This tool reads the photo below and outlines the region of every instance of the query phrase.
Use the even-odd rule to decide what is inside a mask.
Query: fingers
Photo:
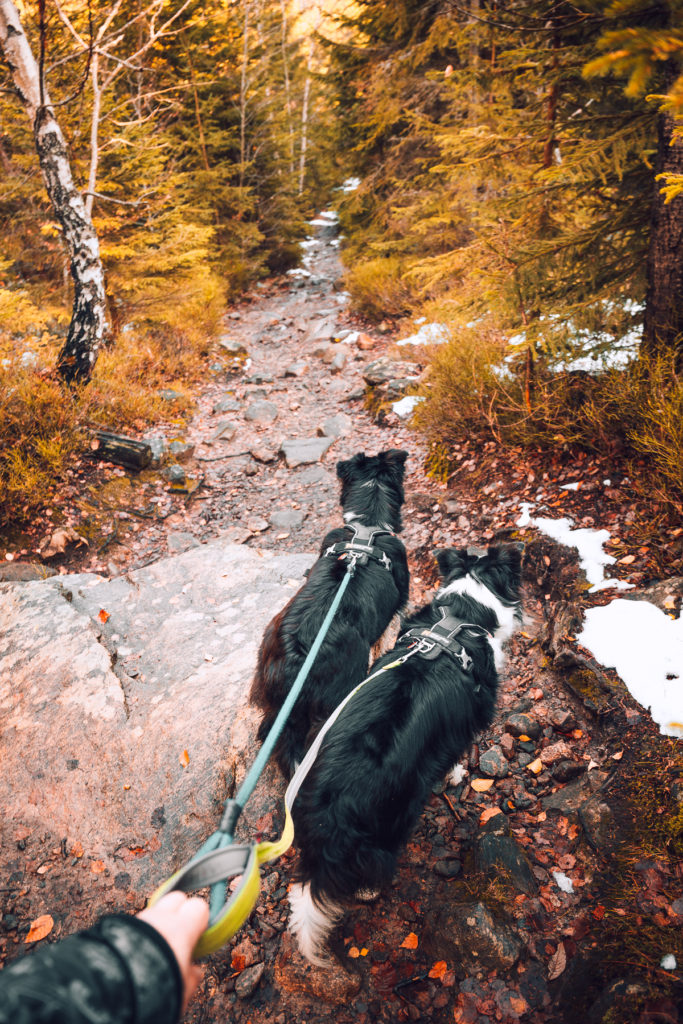
[[[209,922],[209,907],[205,900],[195,897],[188,898],[185,894],[179,891],[173,891],[162,897],[154,906],[146,908],[138,916],[159,931],[170,947],[176,957],[182,978],[184,991],[183,1010],[202,977],[202,970],[191,963],[191,957],[193,949]]]

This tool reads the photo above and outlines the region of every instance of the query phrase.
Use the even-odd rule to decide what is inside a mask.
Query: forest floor
[[[468,754],[464,780],[434,793],[403,855],[393,887],[372,904],[358,904],[340,922],[332,943],[339,964],[329,972],[307,966],[295,952],[286,929],[292,854],[265,870],[260,901],[248,925],[227,949],[210,957],[203,986],[187,1014],[193,1024],[234,1021],[252,1024],[385,1021],[488,1022],[677,1022],[681,995],[683,900],[683,759],[680,742],[663,736],[612,673],[599,670],[586,651],[573,650],[565,613],[588,600],[574,553],[517,526],[524,501],[542,504],[554,516],[570,516],[578,526],[609,529],[615,573],[642,588],[681,574],[682,530],[644,529],[645,511],[629,492],[625,471],[591,457],[506,450],[468,440],[455,450],[459,469],[445,484],[425,474],[426,450],[407,424],[389,411],[379,424],[368,410],[363,368],[379,356],[406,358],[389,329],[371,331],[348,316],[335,243],[325,236],[309,247],[309,276],[291,275],[257,288],[226,316],[224,343],[189,423],[166,429],[185,477],[174,484],[153,469],[137,474],[87,459],[74,467],[58,503],[9,546],[4,578],[45,549],[57,529],[69,528],[85,540],[47,559],[59,572],[92,571],[115,576],[217,536],[262,549],[316,551],[326,530],[340,523],[335,463],[359,451],[408,450],[403,538],[411,558],[411,601],[418,605],[437,584],[434,548],[526,538],[525,627],[511,642],[495,722]],[[305,438],[330,447],[318,458],[298,464],[296,450],[283,443]],[[421,369],[425,349],[415,349],[410,358]],[[675,970],[661,965],[672,954]]]

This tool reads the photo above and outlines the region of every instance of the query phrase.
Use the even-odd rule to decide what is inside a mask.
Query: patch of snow
[[[561,485],[560,489],[571,491],[577,491],[581,483],[577,481],[569,484]]]
[[[338,190],[346,193],[354,192],[361,184],[361,179],[357,177],[348,177],[342,184]]]
[[[398,346],[413,345],[415,346],[433,344],[440,344],[446,342],[449,337],[449,332],[444,326],[434,323],[424,323],[415,334],[401,340],[396,343]]]
[[[650,602],[616,599],[607,606],[587,609],[583,630],[576,640],[591,651],[601,664],[615,669],[635,699],[649,710],[663,735],[683,736],[683,619],[674,620]]]
[[[660,962],[660,966],[665,970],[670,971],[676,970],[677,964],[676,957],[672,954],[667,954],[663,956]]]
[[[421,316],[415,320],[415,325],[418,326],[418,327],[427,322],[427,318],[423,316]]]
[[[294,268],[287,271],[287,276],[294,277],[310,277],[312,276],[310,271],[306,269],[302,268]]]
[[[569,894],[573,894],[574,890],[572,880],[567,875],[559,871],[551,871],[552,875],[556,883],[562,892]]]
[[[412,395],[414,396],[407,396],[397,401],[392,403],[392,410],[402,419],[409,417],[420,402],[425,401],[424,397]]]

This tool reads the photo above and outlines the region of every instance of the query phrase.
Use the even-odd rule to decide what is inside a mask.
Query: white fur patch
[[[490,641],[493,651],[496,670],[501,671],[504,665],[505,657],[502,649],[504,644],[513,634],[519,625],[518,606],[505,606],[492,591],[469,574],[453,581],[438,592],[437,599],[453,594],[459,594],[468,596],[479,603],[493,610],[497,617],[499,625]]]
[[[329,966],[330,956],[325,957],[322,952],[327,938],[343,911],[339,906],[329,901],[319,905],[313,901],[309,884],[303,885],[296,883],[290,887],[289,896],[291,911],[289,926],[291,932],[295,935],[302,955],[312,963],[322,967]]]
[[[468,774],[467,769],[461,764],[455,764],[447,778],[447,781],[450,785],[455,786],[459,785],[465,778]]]

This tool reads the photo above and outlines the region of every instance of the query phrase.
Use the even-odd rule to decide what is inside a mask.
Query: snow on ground
[[[608,588],[631,589],[633,585],[623,581],[604,578],[604,568],[614,563],[616,559],[604,551],[604,545],[609,538],[609,534],[607,530],[572,529],[572,521],[567,519],[532,518],[530,514],[532,506],[528,503],[521,503],[522,514],[516,524],[521,527],[532,526],[561,544],[577,549],[582,570],[591,586],[590,592]]]
[[[601,664],[615,669],[637,701],[649,710],[663,735],[683,736],[683,619],[674,620],[656,606],[646,601],[616,599],[606,606],[587,609],[583,630],[576,640],[583,646],[589,649]]]
[[[413,345],[415,346],[445,343],[449,338],[449,332],[445,326],[435,323],[425,323],[423,318],[421,318],[422,324],[417,332],[410,336],[395,342],[399,346]]]
[[[647,709],[664,735],[683,736],[683,618],[675,620],[648,601],[616,598],[609,605],[587,609],[582,633],[576,637],[577,642],[589,650],[601,665],[615,669],[634,698]],[[531,518],[531,503],[521,503],[521,517],[516,521],[519,527],[532,526],[561,544],[577,549],[582,569],[591,585],[590,592],[607,588],[630,589],[633,585],[626,582],[604,578],[604,568],[616,560],[603,550],[609,535],[607,530],[573,529],[571,519]]]
[[[392,410],[402,419],[406,419],[411,415],[418,404],[425,401],[424,397],[414,395],[410,396],[406,396],[392,404]]]

